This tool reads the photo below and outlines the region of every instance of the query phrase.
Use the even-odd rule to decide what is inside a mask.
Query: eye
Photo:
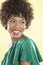
[[[23,24],[26,22],[22,21]]]
[[[12,23],[15,23],[15,20],[11,20],[8,22]]]
[[[11,21],[14,23],[15,23],[15,21]]]
[[[25,21],[22,21],[22,24],[25,24]]]

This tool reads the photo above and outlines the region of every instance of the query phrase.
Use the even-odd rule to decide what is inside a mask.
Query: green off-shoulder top
[[[5,55],[3,60],[1,64],[2,65],[20,65],[20,63],[21,61],[26,62],[30,62],[31,64],[32,65],[40,65],[39,62],[43,61],[39,51],[34,41],[26,36],[23,37],[13,44],[12,46]]]

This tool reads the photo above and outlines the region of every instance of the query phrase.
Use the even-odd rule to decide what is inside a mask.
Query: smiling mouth
[[[12,30],[12,32],[14,35],[18,35],[20,32],[20,30]]]

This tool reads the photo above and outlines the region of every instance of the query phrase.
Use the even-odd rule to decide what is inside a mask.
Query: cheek
[[[20,27],[22,33],[24,30],[26,29],[24,27]]]
[[[10,33],[10,26],[11,25],[7,24],[7,29]]]
[[[17,26],[17,27],[9,24],[8,22],[7,27],[7,29],[10,34],[12,29],[17,29],[21,31],[22,33],[25,29],[25,26]]]

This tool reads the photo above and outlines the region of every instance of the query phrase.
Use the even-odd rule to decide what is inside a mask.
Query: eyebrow
[[[10,20],[15,20],[16,21],[17,20],[16,17],[12,17],[9,19],[9,22]],[[24,17],[20,17],[21,19],[19,19],[21,22],[22,20],[27,21],[24,19]],[[19,17],[18,17],[19,18]]]
[[[11,20],[17,20],[12,18],[10,20],[9,18],[9,22]]]
[[[14,20],[12,19],[16,20],[16,18],[12,18],[8,20]],[[21,20],[26,20],[23,18],[21,18]]]

